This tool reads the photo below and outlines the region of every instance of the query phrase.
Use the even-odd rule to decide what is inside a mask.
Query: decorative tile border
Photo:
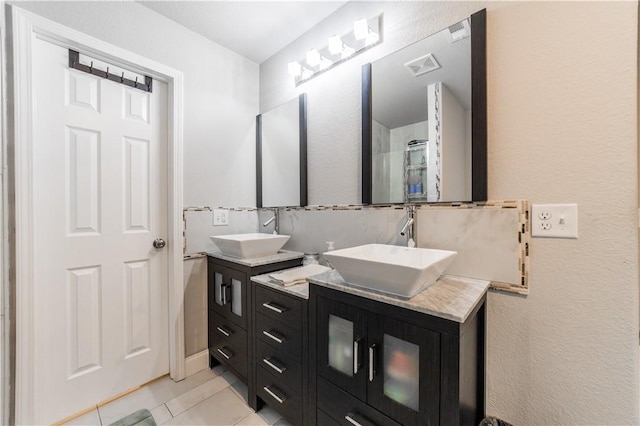
[[[183,208],[183,212],[188,211],[212,211],[216,209],[226,210],[233,211],[254,211],[261,210],[255,207],[222,207],[196,206],[194,207],[187,207]]]
[[[519,260],[518,271],[520,278],[520,283],[506,283],[495,281],[491,281],[490,289],[496,291],[524,295],[529,295],[530,255],[531,240],[530,207],[528,200],[511,199],[513,200],[492,200],[484,202],[464,202],[417,204],[416,209],[517,209],[519,214],[517,235],[519,246],[518,256]],[[337,204],[333,205],[316,205],[300,207],[281,207],[286,211],[334,211],[357,210],[403,210],[406,206],[402,204],[374,205],[344,204]],[[226,209],[232,211],[249,211],[268,210],[254,207],[215,207],[215,209]],[[202,207],[186,207],[183,211],[213,211],[212,207],[204,206]],[[186,230],[186,218],[183,225]],[[184,249],[186,250],[186,240]]]

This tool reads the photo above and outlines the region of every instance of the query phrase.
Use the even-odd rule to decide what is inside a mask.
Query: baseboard
[[[186,377],[190,376],[201,370],[208,368],[209,362],[209,352],[207,348],[205,350],[190,356],[185,359],[185,363]]]

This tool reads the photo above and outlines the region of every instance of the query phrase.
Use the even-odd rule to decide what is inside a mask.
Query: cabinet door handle
[[[219,353],[225,358],[228,360],[230,360],[233,356],[233,354],[230,355],[223,351],[223,348],[218,348],[217,351]]]
[[[217,326],[216,328],[218,332],[219,332],[225,336],[228,337],[232,336],[231,335],[231,333],[227,331],[223,328],[221,326]]]
[[[346,417],[345,415],[344,418],[344,419],[350,423],[355,426],[362,426],[362,423],[358,422],[357,420],[353,418],[355,414],[351,413],[347,413]]]
[[[353,373],[355,376],[358,372],[361,364],[360,361],[360,357],[359,344],[361,340],[359,337],[358,339],[354,340],[353,343]]]
[[[375,355],[375,351],[376,345],[374,344],[369,347],[369,381],[371,382],[374,380],[375,376],[375,363],[374,359]]]
[[[285,397],[281,397],[279,396],[270,389],[269,386],[264,386],[263,389],[279,403],[282,404],[286,401],[286,398]]]
[[[284,373],[286,370],[286,368],[287,367],[275,365],[277,364],[269,358],[263,358],[263,362],[274,370],[280,374]]]
[[[278,306],[274,305],[270,302],[266,302],[262,304],[262,306],[275,312],[280,314],[284,313],[285,309]]]
[[[223,306],[227,304],[227,293],[226,289],[228,288],[228,285],[223,283],[223,284],[220,285],[221,297],[221,301]]]
[[[285,338],[274,335],[273,332],[263,330],[262,333],[264,335],[277,342],[277,343],[281,344],[284,342]]]

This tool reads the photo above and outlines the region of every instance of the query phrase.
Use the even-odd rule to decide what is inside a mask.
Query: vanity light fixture
[[[318,74],[326,71],[344,61],[381,42],[381,22],[382,14],[370,19],[362,19],[354,22],[353,30],[346,33],[340,36],[335,34],[328,38],[327,45],[321,48],[311,49],[306,53],[304,60],[293,61],[288,64],[289,73],[295,80],[296,86]]]

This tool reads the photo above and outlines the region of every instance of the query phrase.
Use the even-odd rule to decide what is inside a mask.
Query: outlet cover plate
[[[214,209],[213,212],[213,225],[216,226],[228,226],[229,224],[229,210],[223,209]]]
[[[531,233],[532,237],[568,238],[573,239],[578,238],[578,211],[577,204],[533,204],[531,214]]]

